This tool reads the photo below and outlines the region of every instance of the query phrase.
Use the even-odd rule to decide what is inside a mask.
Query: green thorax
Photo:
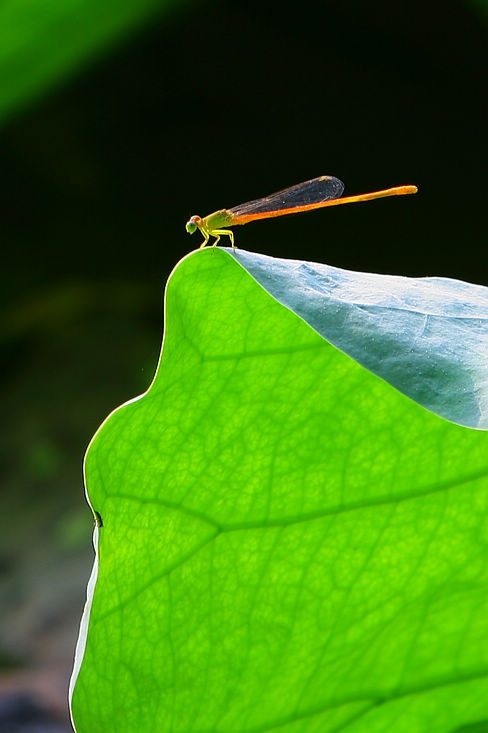
[[[232,224],[233,215],[226,209],[222,209],[212,213],[209,215],[203,218],[203,222],[206,229],[212,231]]]

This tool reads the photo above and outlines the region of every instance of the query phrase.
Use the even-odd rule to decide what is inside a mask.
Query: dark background
[[[235,230],[237,246],[271,255],[324,262],[345,268],[416,276],[440,275],[488,284],[488,266],[484,230],[486,211],[486,93],[487,27],[479,6],[456,2],[349,1],[345,3],[241,0],[188,5],[153,21],[11,118],[0,131],[0,223],[2,258],[2,473],[0,561],[0,603],[5,611],[0,638],[0,730],[29,731],[28,720],[45,721],[45,731],[67,730],[66,693],[74,645],[92,558],[90,513],[84,501],[81,468],[85,447],[100,423],[113,408],[146,389],[153,375],[161,342],[163,287],[171,270],[201,239],[198,233],[190,239],[183,226],[191,214],[205,215],[322,174],[336,175],[346,183],[346,196],[402,184],[418,184],[419,194],[256,223]]]

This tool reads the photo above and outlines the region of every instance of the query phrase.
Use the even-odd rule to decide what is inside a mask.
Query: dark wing
[[[338,198],[343,194],[344,184],[337,178],[330,176],[321,176],[277,192],[268,196],[239,205],[228,210],[234,217],[244,216],[299,207]]]

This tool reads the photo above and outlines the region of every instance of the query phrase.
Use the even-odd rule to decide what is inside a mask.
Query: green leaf
[[[170,4],[170,0],[107,0],[101,2],[95,0],[15,0],[15,2],[4,2],[0,7],[0,120],[18,106],[37,96],[102,50],[105,46],[138,27],[154,13],[159,12]]]
[[[423,408],[324,339],[299,316],[267,292],[247,270],[262,270],[262,257],[209,249],[190,254],[176,267],[167,286],[165,336],[158,372],[148,392],[113,412],[94,437],[86,457],[86,483],[90,504],[104,523],[94,531],[97,559],[90,584],[73,674],[72,713],[77,732],[108,731],[253,732],[275,730],[288,733],[386,731],[442,733],[456,730],[483,730],[488,718],[487,432],[458,426]],[[336,306],[322,307],[323,322],[338,316]],[[289,272],[289,297],[298,282]],[[272,282],[274,262],[265,265]],[[364,276],[349,274],[358,286]],[[402,286],[395,280],[395,298]]]

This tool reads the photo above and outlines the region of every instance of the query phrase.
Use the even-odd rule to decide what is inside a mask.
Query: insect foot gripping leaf
[[[383,319],[390,336],[395,329],[391,313],[408,284],[396,280],[388,303],[387,283],[383,280],[382,313],[370,303],[358,306],[349,294],[331,301],[330,290],[339,290],[332,271],[317,277],[313,265],[264,260],[251,253],[201,250],[184,258],[167,283],[164,345],[155,379],[146,394],[116,410],[96,433],[87,453],[85,467],[88,499],[104,520],[95,530],[96,558],[76,656],[72,688],[72,716],[77,733],[168,731],[175,733],[247,732],[312,733],[379,731],[441,733],[464,729],[488,718],[488,562],[488,433],[449,422],[410,398],[413,383],[420,395],[436,391],[452,406],[463,396],[448,395],[449,386],[479,384],[459,412],[483,423],[484,396],[475,362],[445,365],[452,343],[436,351],[419,345],[433,325],[430,316],[410,346],[418,351],[409,368],[418,368],[415,380],[394,367],[395,387],[369,363],[397,361],[395,339],[380,339],[377,322]],[[327,321],[336,333],[351,326],[347,339],[356,356],[326,340]],[[485,338],[479,314],[472,319],[481,341]],[[348,273],[353,292],[365,276]],[[367,342],[361,323],[369,330],[372,355],[364,356]],[[309,294],[318,309],[307,306]]]

